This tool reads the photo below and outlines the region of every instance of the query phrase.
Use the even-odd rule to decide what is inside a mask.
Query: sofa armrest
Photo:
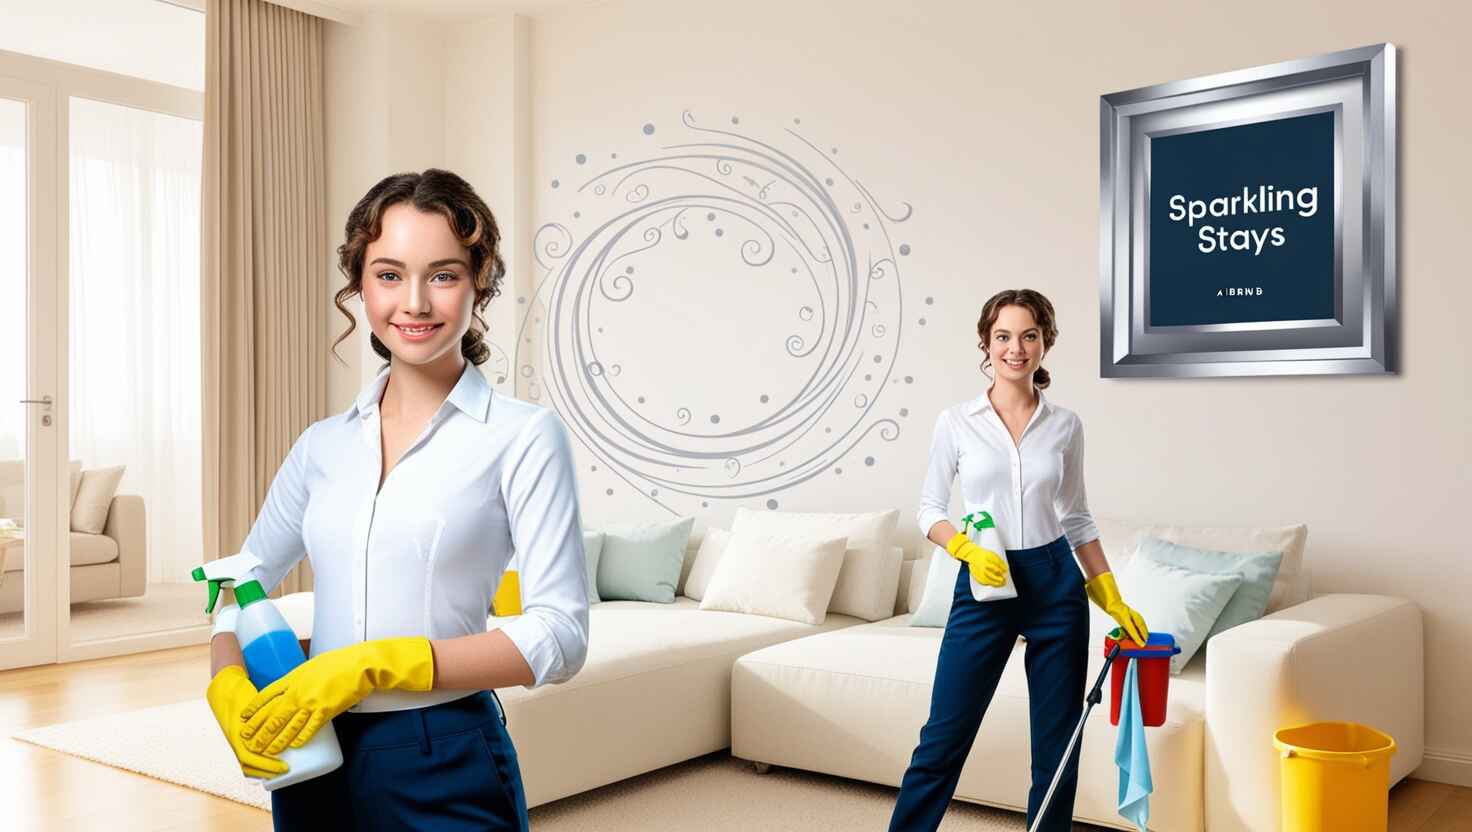
[[[1313,721],[1351,721],[1366,724],[1393,736],[1398,748],[1390,763],[1392,785],[1420,765],[1424,751],[1424,684],[1422,616],[1416,605],[1402,599],[1376,595],[1333,594],[1321,596],[1226,631],[1209,640],[1206,665],[1205,793],[1206,828],[1218,832],[1276,829],[1280,822],[1281,803],[1280,762],[1271,740],[1276,729]]]
[[[119,597],[136,597],[145,594],[147,582],[147,534],[144,498],[139,495],[116,495],[110,504],[103,534],[116,542],[119,551],[120,579]]]

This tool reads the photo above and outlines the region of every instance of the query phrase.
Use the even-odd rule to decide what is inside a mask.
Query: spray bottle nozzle
[[[985,511],[979,511],[968,514],[963,517],[963,523],[962,532],[964,533],[973,528],[978,531],[988,528],[995,528],[995,524],[989,512]]]
[[[218,598],[220,580],[209,580],[207,584],[208,588],[208,603],[205,612],[208,614],[212,613]],[[193,580],[197,581],[206,580],[205,572],[202,567],[196,567],[191,574]]]
[[[232,587],[241,582],[249,580],[246,575],[256,566],[261,564],[260,559],[248,551],[243,551],[238,554],[212,561],[192,570],[191,576],[194,581],[207,581],[209,597],[206,613],[212,613],[217,601],[221,584],[229,583]]]

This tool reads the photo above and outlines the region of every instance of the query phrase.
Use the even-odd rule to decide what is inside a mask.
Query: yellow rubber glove
[[[239,712],[239,719],[247,720],[239,732],[251,750],[274,755],[289,746],[299,749],[328,721],[356,704],[377,688],[424,692],[432,689],[434,677],[433,651],[428,639],[423,637],[400,637],[363,642],[329,651],[306,661],[263,689]]]
[[[1125,635],[1138,644],[1143,645],[1147,643],[1149,631],[1142,616],[1122,600],[1112,572],[1104,571],[1086,583],[1086,591],[1090,599],[1119,624]]]
[[[971,566],[971,574],[980,583],[995,587],[1004,585],[1007,567],[1005,562],[999,554],[975,544],[963,533],[958,532],[946,545],[947,552],[957,559],[967,563]]]
[[[245,775],[249,777],[268,779],[287,772],[290,768],[284,761],[263,755],[249,749],[238,733],[240,722],[238,715],[242,708],[259,693],[243,668],[237,665],[230,665],[221,669],[212,679],[207,689],[206,700],[237,758]]]

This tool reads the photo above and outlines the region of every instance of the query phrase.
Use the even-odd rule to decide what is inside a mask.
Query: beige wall
[[[578,8],[510,33],[511,47],[530,46],[526,64],[503,60],[507,23],[451,38],[445,78],[413,64],[439,54],[429,31],[402,26],[346,35],[329,26],[329,159],[335,225],[370,182],[395,165],[452,164],[468,170],[501,216],[508,217],[522,253],[537,227],[559,221],[582,239],[613,209],[576,190],[591,174],[686,138],[679,121],[686,109],[704,126],[725,126],[790,148],[789,126],[821,145],[891,213],[913,204],[913,217],[889,228],[912,252],[900,261],[901,313],[892,375],[865,424],[889,417],[899,428],[891,442],[873,432],[835,463],[844,475],[817,477],[770,496],[790,510],[852,510],[900,506],[909,524],[936,412],[982,390],[973,326],[983,299],[1001,288],[1028,286],[1046,293],[1057,307],[1062,335],[1046,363],[1056,376],[1049,398],[1080,413],[1088,430],[1087,480],[1094,514],[1182,524],[1307,524],[1315,591],[1387,593],[1417,600],[1426,615],[1428,761],[1419,776],[1472,784],[1472,726],[1464,718],[1472,619],[1465,597],[1472,580],[1460,534],[1446,522],[1472,502],[1468,474],[1469,351],[1458,343],[1456,314],[1472,302],[1462,245],[1469,222],[1469,72],[1459,55],[1472,15],[1459,4],[1122,2],[1041,6],[930,2],[914,13],[894,4],[752,0],[739,8],[643,0]],[[1103,93],[1384,41],[1400,48],[1400,244],[1402,372],[1392,377],[1303,377],[1104,381],[1098,373],[1098,97]],[[792,394],[810,365],[773,348],[803,326],[794,312],[821,292],[771,283],[724,252],[714,257],[671,248],[663,275],[646,256],[631,300],[607,311],[606,345],[625,357],[621,386],[659,400],[658,423],[680,402],[699,415],[726,410],[728,428],[762,416],[756,393]],[[579,445],[579,474],[588,525],[693,512],[701,525],[726,523],[738,505],[763,506],[768,496],[734,501],[647,494],[643,483]],[[348,74],[388,71],[357,50],[390,43],[407,54],[370,104]],[[352,112],[385,118],[400,105],[429,119],[410,130],[345,129]],[[524,290],[535,303],[542,272],[523,252],[505,308]],[[523,344],[522,362],[545,374],[544,340]],[[344,406],[358,379],[334,379],[333,407]],[[542,399],[563,409],[582,392]],[[476,70],[481,96],[463,94]],[[504,180],[507,160],[520,177]]]

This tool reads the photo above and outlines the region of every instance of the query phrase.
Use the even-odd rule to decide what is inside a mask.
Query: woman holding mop
[[[468,184],[455,174],[435,169],[387,177],[374,186],[351,211],[338,255],[347,283],[335,300],[350,324],[339,343],[357,324],[342,302],[359,294],[371,331],[371,348],[387,362],[344,413],[316,422],[301,434],[276,476],[243,548],[262,560],[252,575],[269,593],[308,551],[315,576],[314,628],[307,661],[258,692],[247,679],[233,634],[213,638],[209,703],[247,775],[273,776],[287,769],[276,753],[303,745],[331,719],[345,759],[339,770],[271,792],[275,829],[527,829],[526,807],[516,755],[494,688],[564,682],[580,670],[586,655],[589,623],[580,513],[569,440],[555,412],[495,392],[476,366],[490,357],[482,329],[471,326],[472,315],[498,295],[504,271],[496,219]],[[524,614],[497,630],[486,631],[491,598],[514,551],[519,559]],[[232,628],[223,614],[215,632]]]
[[[927,537],[962,562],[939,654],[929,717],[905,774],[889,828],[894,832],[936,829],[944,815],[981,722],[1019,634],[1026,637],[1025,667],[1029,689],[1032,779],[1027,817],[1030,828],[1082,712],[1089,641],[1087,599],[1092,600],[1119,623],[1129,637],[1143,643],[1148,634],[1144,620],[1121,599],[1087,506],[1083,475],[1083,427],[1077,414],[1049,402],[1042,394],[1051,377],[1040,364],[1058,337],[1053,305],[1038,292],[1026,289],[1001,291],[985,303],[977,327],[985,369],[995,367],[991,385],[982,395],[944,410],[937,420],[917,519]],[[1005,545],[1005,558],[970,541],[946,519],[952,483],[959,472],[966,510],[989,512]],[[1075,753],[1059,783],[1041,830],[1070,830],[1079,759]],[[1001,587],[1010,575],[1016,597],[975,601],[970,579],[991,587]]]

